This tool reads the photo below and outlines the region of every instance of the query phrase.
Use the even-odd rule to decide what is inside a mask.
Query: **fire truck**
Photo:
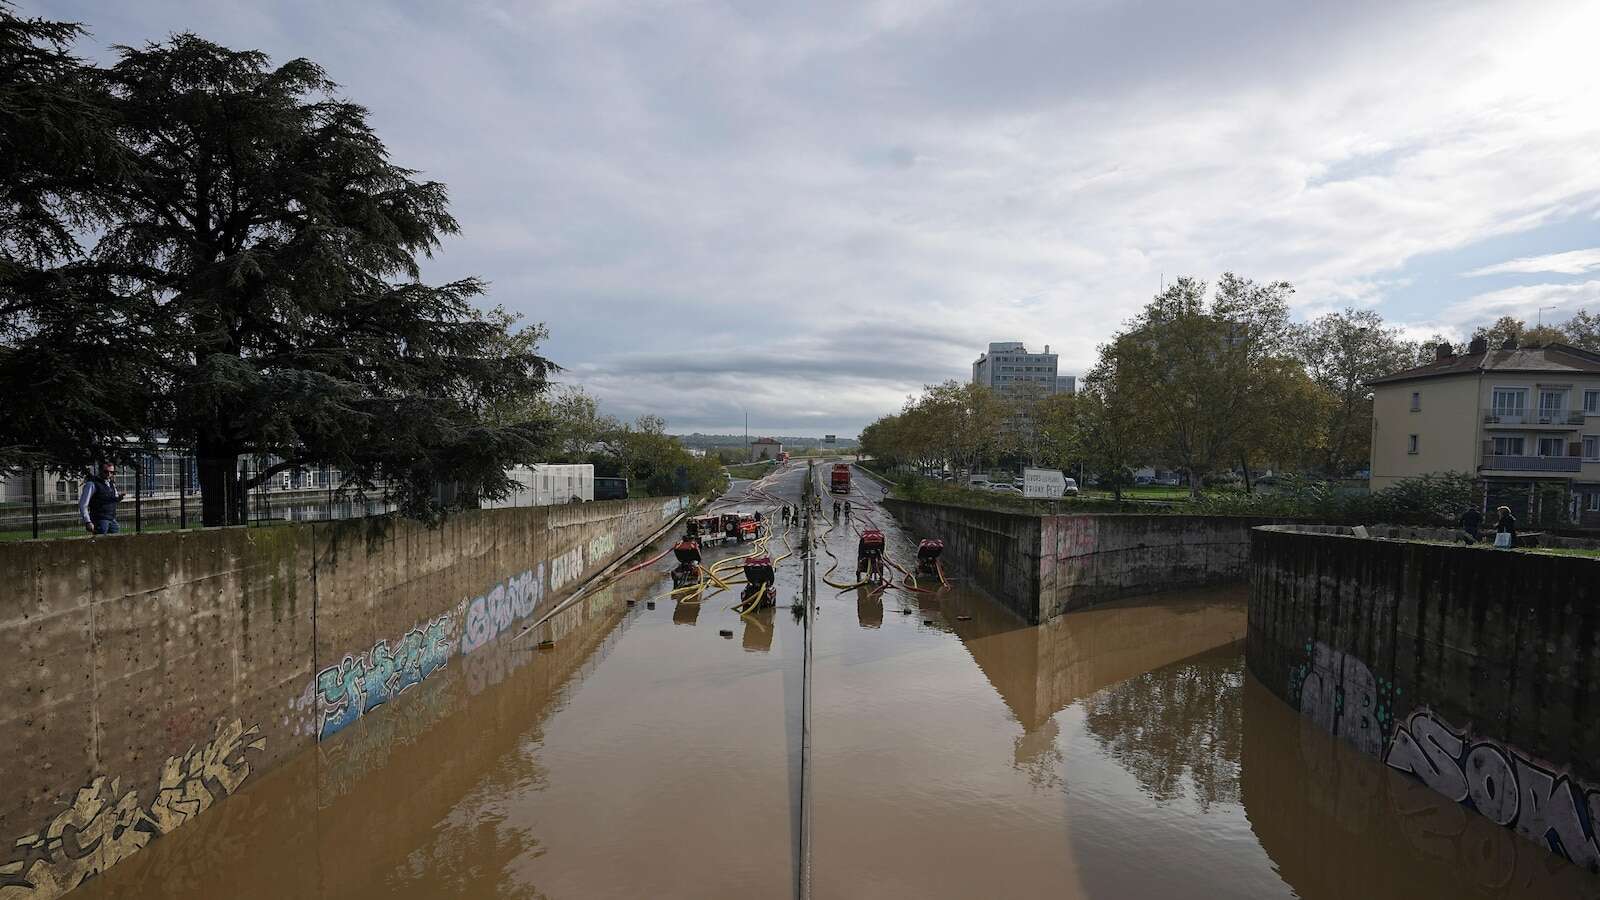
[[[834,464],[831,472],[830,493],[846,494],[850,492],[851,473],[849,464],[843,463]]]

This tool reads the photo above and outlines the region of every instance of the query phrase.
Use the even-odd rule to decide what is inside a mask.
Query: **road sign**
[[[1058,469],[1049,469],[1025,468],[1023,472],[1024,481],[1023,494],[1026,498],[1061,499],[1065,489],[1065,475]]]
[[[836,435],[829,434],[824,436],[824,444],[832,444],[836,443]]]

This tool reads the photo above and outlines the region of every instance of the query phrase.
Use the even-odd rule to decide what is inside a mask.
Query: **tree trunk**
[[[238,461],[238,455],[211,447],[200,447],[195,458],[195,468],[200,479],[200,524],[209,528],[228,524],[234,515],[234,491],[238,483],[238,477],[233,473]]]
[[[197,473],[201,491],[202,524],[207,528],[230,524],[242,524],[246,522],[245,492],[241,489],[237,472],[237,454],[223,449],[202,446],[198,450],[196,460]]]
[[[1241,469],[1246,493],[1250,494],[1252,490],[1251,474],[1247,459],[1241,456]]]

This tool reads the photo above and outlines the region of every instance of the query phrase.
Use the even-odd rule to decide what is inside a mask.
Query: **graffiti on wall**
[[[137,790],[122,791],[121,778],[98,777],[78,790],[72,803],[41,830],[16,840],[11,858],[0,867],[0,900],[48,900],[62,895],[143,848],[150,840],[172,832],[237,790],[252,771],[245,750],[264,751],[266,742],[255,725],[247,729],[237,718],[231,723],[218,722],[211,742],[165,761],[153,802],[147,807],[140,802]]]
[[[1393,703],[1402,691],[1374,674],[1362,660],[1319,642],[1306,644],[1307,662],[1290,671],[1289,696],[1297,699],[1301,713],[1325,731],[1340,737],[1397,771],[1408,774],[1440,794],[1592,871],[1600,871],[1600,834],[1596,830],[1600,815],[1600,789],[1587,788],[1562,772],[1498,741],[1469,735],[1468,731],[1450,726],[1426,707],[1417,708],[1403,723],[1394,720]]]
[[[546,567],[541,563],[536,567],[518,574],[495,586],[486,593],[468,600],[465,605],[465,623],[461,638],[460,653],[468,654],[487,644],[517,620],[532,614],[545,595]]]
[[[551,592],[559,591],[568,584],[577,580],[582,574],[585,568],[584,548],[581,544],[574,547],[552,560],[550,565],[549,588]]]
[[[1099,541],[1098,528],[1099,520],[1092,516],[1054,517],[1056,532],[1056,559],[1067,559],[1091,555],[1096,552]]]
[[[1465,805],[1499,825],[1504,826],[1591,871],[1600,871],[1600,847],[1595,830],[1596,815],[1600,815],[1600,790],[1588,789],[1554,768],[1539,763],[1512,748],[1492,740],[1471,737],[1466,731],[1453,728],[1426,708],[1420,708],[1395,730],[1383,759],[1389,767],[1414,776],[1436,792]]]
[[[1368,666],[1359,659],[1320,642],[1306,644],[1307,661],[1290,672],[1289,696],[1297,699],[1301,713],[1311,718],[1324,730],[1344,739],[1370,755],[1380,755],[1387,735],[1393,722],[1392,699],[1395,692],[1392,683],[1375,677]]]
[[[615,533],[608,532],[597,536],[590,540],[587,553],[590,561],[597,561],[608,557],[615,551],[617,544]]]
[[[454,617],[448,613],[411,629],[391,647],[387,639],[380,640],[365,653],[344,656],[340,663],[322,669],[314,678],[319,721],[317,733],[319,740],[326,739],[378,706],[382,705],[418,683],[447,663],[453,641]]]

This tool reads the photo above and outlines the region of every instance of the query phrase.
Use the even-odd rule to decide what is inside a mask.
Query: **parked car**
[[[1063,496],[1076,496],[1079,492],[1079,488],[1076,480],[1070,477],[1066,477],[1063,492]]]
[[[1157,486],[1176,487],[1180,485],[1180,480],[1178,476],[1170,474],[1155,478],[1151,483]]]
[[[1003,494],[1022,495],[1022,490],[1014,485],[1001,483],[988,484],[988,490],[997,493]]]
[[[1153,476],[1141,474],[1134,476],[1132,483],[1136,486],[1147,486],[1152,484],[1155,480]]]

